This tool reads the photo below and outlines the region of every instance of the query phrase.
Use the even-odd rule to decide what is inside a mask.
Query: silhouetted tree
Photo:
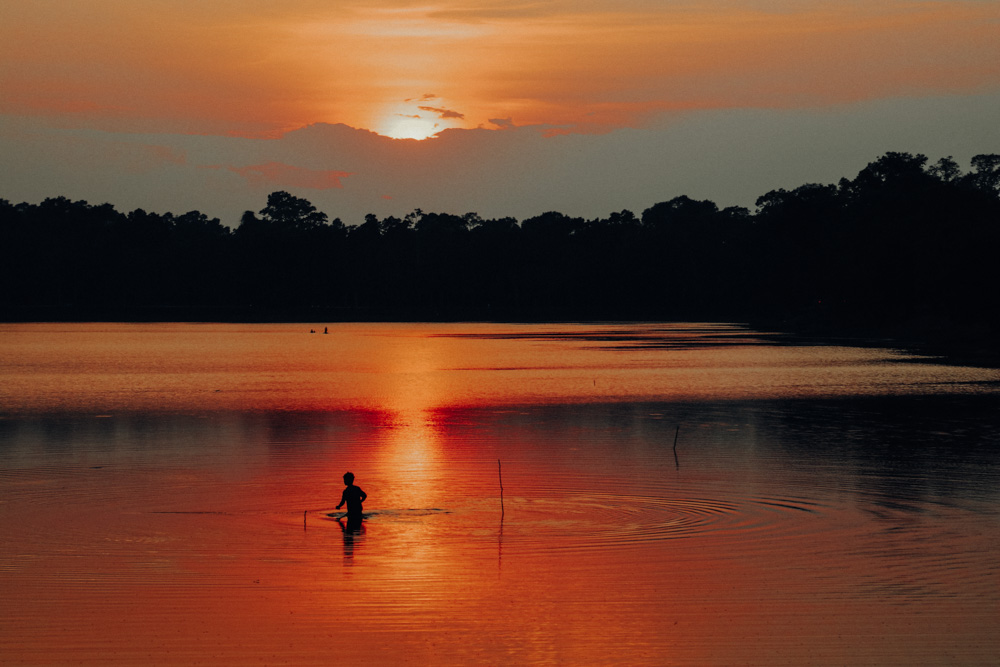
[[[339,218],[329,222],[326,214],[318,211],[309,201],[279,190],[268,196],[267,205],[260,212],[260,218],[249,212],[245,212],[235,233],[242,294],[246,304],[279,310],[340,306],[344,300],[344,287],[341,279],[343,244],[348,233]]]
[[[885,154],[836,184],[807,184],[791,190],[777,189],[758,197],[755,212],[682,196],[649,206],[639,218],[627,209],[589,220],[551,211],[522,221],[416,210],[402,218],[367,215],[360,225],[349,227],[317,210],[309,201],[282,191],[271,193],[260,213],[245,212],[234,231],[196,210],[178,216],[137,210],[123,215],[112,206],[54,197],[35,205],[0,200],[0,301],[8,318],[43,307],[71,318],[140,317],[146,308],[171,308],[167,312],[223,315],[236,306],[240,317],[404,319],[752,319],[866,328],[933,324],[953,331],[998,328],[1000,307],[994,265],[1000,245],[1000,155],[975,155],[968,174],[949,156],[930,163],[925,155],[895,152]]]
[[[590,268],[580,262],[580,234],[585,224],[584,219],[571,217],[558,212],[551,211],[522,221],[521,228],[523,274],[519,276],[523,307],[528,318],[543,319],[549,314],[556,319],[576,317],[586,296],[579,290],[584,271]]]
[[[969,179],[973,186],[989,193],[996,194],[1000,193],[1000,155],[996,154],[980,154],[973,157],[971,161],[973,172],[969,175]]]
[[[326,214],[318,211],[315,206],[305,199],[294,196],[285,191],[276,191],[267,196],[267,204],[260,212],[263,221],[277,227],[299,231],[307,231],[316,229],[326,224],[328,219]]]
[[[746,273],[748,265],[749,213],[745,208],[733,207],[720,211],[714,202],[693,200],[685,195],[652,206],[644,211],[641,218],[645,240],[640,262],[645,269],[644,282],[655,287],[657,295],[665,307],[664,312],[683,313],[683,317],[716,318],[725,313],[731,317],[745,308],[750,290]]]
[[[523,314],[521,297],[524,286],[519,278],[524,272],[524,258],[521,249],[521,229],[516,219],[511,217],[495,219],[477,219],[472,226],[469,236],[469,254],[474,263],[468,278],[474,285],[475,293],[479,296],[477,305],[481,318],[515,319]]]

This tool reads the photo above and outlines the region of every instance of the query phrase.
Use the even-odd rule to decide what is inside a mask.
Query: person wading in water
[[[363,517],[363,507],[362,503],[366,500],[367,494],[359,487],[354,485],[355,476],[352,472],[346,472],[343,477],[346,487],[343,491],[341,501],[336,507],[338,510],[346,504],[347,508],[347,529],[355,529],[359,528]]]

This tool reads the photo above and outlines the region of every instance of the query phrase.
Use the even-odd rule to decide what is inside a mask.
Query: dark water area
[[[893,350],[836,345],[772,346],[751,330],[717,325],[636,325],[631,328],[578,325],[395,325],[311,335],[294,325],[257,328],[148,325],[76,330],[73,342],[49,324],[0,330],[0,357],[8,382],[0,397],[0,661],[4,664],[337,664],[990,665],[1000,653],[1000,530],[1000,400],[996,370],[942,365]],[[360,529],[336,520],[346,470],[369,495]]]

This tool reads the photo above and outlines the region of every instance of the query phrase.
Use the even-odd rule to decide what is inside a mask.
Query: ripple
[[[825,510],[823,506],[813,501],[799,498],[749,498],[665,497],[607,494],[589,494],[554,500],[513,500],[507,519],[518,526],[522,537],[513,539],[543,550],[550,545],[560,549],[607,549],[650,542],[700,537],[739,538],[785,537],[824,530],[823,522],[814,520]]]
[[[448,510],[437,508],[409,508],[405,509],[381,509],[370,511],[365,511],[363,514],[364,519],[371,520],[377,517],[383,520],[398,520],[415,519],[425,517],[429,517],[452,513]],[[326,517],[336,520],[346,518],[346,513],[341,511],[325,512]]]

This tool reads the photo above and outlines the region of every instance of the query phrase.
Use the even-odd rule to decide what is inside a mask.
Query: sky
[[[521,219],[553,210],[590,219],[628,208],[635,213],[679,195],[752,208],[757,197],[771,190],[849,178],[888,150],[954,157],[964,169],[978,153],[1000,153],[1000,3],[995,0],[544,0],[501,4],[479,0],[282,0],[0,0],[0,197],[16,203],[58,196],[157,212],[200,211],[235,227],[244,210],[260,210],[273,190],[287,190],[348,224],[361,223],[367,213],[399,216],[418,210]]]

